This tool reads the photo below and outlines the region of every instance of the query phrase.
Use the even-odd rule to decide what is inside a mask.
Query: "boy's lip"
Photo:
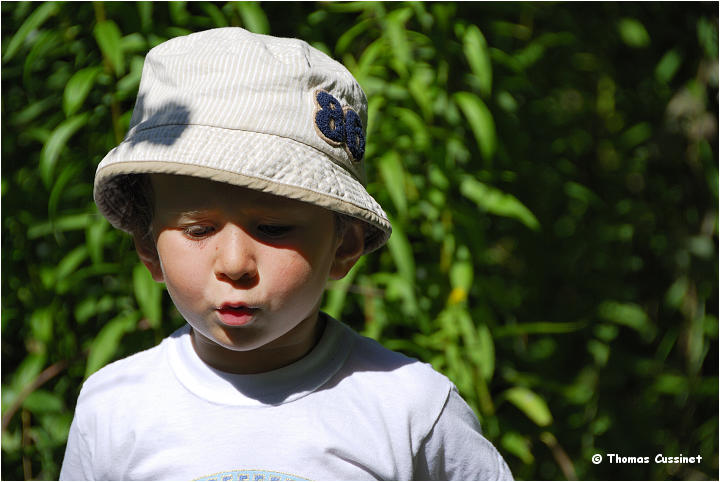
[[[243,303],[224,303],[216,310],[221,323],[230,326],[244,326],[251,322],[259,309],[258,308],[249,306]]]
[[[256,307],[246,304],[248,303],[240,302],[224,302],[217,308],[220,309],[257,309]]]

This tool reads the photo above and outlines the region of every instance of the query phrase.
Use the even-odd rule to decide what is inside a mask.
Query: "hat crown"
[[[361,119],[363,133],[367,124],[367,102],[365,94],[350,72],[341,64],[299,39],[279,38],[252,33],[238,27],[226,27],[175,38],[154,47],[146,57],[136,104],[127,138],[142,130],[169,125],[198,125],[268,134],[292,139],[320,150],[363,183],[365,166],[343,145],[334,145],[326,141],[315,126],[315,115],[318,108],[316,97],[318,91],[328,92],[344,107],[352,109]]]
[[[280,38],[250,33],[240,28],[220,28],[172,39],[152,49],[146,58],[130,128],[123,142],[109,152],[97,167],[93,194],[98,208],[115,227],[134,233],[144,233],[146,217],[137,201],[138,174],[162,173],[197,177],[244,187],[313,204],[361,220],[365,233],[365,253],[384,245],[391,232],[390,222],[381,207],[364,187],[364,164],[367,112],[367,100],[360,86],[344,66],[301,40]]]

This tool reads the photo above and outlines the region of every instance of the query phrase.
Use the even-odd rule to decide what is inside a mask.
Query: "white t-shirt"
[[[90,377],[81,390],[59,479],[63,480],[403,480],[420,479],[459,480],[512,479],[511,473],[498,451],[482,436],[475,416],[448,379],[422,363],[386,349],[375,341],[362,337],[343,324],[329,317],[321,341],[307,356],[289,366],[263,374],[247,375],[228,374],[211,368],[199,359],[192,346],[189,326],[182,327],[156,347],[108,365]]]

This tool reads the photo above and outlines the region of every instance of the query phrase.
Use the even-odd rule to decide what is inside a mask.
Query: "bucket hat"
[[[391,226],[386,214],[364,187],[364,158],[367,115],[367,99],[359,84],[344,66],[303,41],[255,34],[234,26],[205,31],[171,39],[151,49],[145,59],[138,95],[127,135],[97,166],[93,196],[101,213],[117,228],[132,232],[133,218],[133,194],[119,187],[119,180],[134,174],[161,173],[193,176],[249,188],[310,203],[361,220],[365,228],[365,253],[383,246],[391,234]]]

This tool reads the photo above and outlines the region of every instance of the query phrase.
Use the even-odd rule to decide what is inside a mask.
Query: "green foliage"
[[[91,202],[94,167],[127,130],[146,50],[174,36],[220,26],[242,26],[256,32],[302,38],[343,62],[358,79],[369,97],[368,188],[391,215],[394,231],[388,247],[367,257],[344,279],[331,284],[324,304],[327,311],[388,346],[430,363],[451,378],[482,421],[485,434],[503,453],[518,479],[654,479],[716,478],[718,473],[718,288],[717,11],[710,3],[593,3],[336,3],[172,2],[2,3],[2,478],[56,479],[77,394],[85,377],[110,361],[152,346],[184,322],[137,259],[128,236],[111,228]],[[594,453],[640,456],[702,454],[698,465],[593,465]]]

